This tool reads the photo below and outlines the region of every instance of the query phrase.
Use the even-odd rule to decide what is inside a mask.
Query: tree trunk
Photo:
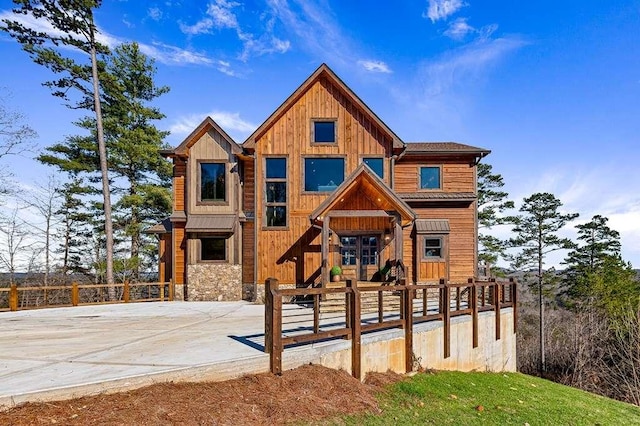
[[[114,245],[110,193],[108,176],[107,153],[104,137],[98,76],[97,61],[95,45],[92,45],[91,52],[92,71],[94,98],[94,105],[96,117],[97,137],[101,173],[104,209],[106,248],[106,280],[108,287],[108,295],[110,300],[115,300],[115,295],[113,265],[113,255]],[[91,40],[95,40],[92,27]]]
[[[538,253],[538,279],[539,301],[539,331],[540,353],[539,373],[541,377],[546,369],[545,354],[544,329],[544,312],[543,283],[542,272],[543,264],[542,241],[542,235],[540,235]]]

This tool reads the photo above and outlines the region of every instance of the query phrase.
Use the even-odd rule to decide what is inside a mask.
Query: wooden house
[[[251,299],[259,296],[268,277],[278,278],[282,286],[326,286],[331,280],[330,269],[336,265],[342,269],[341,280],[351,278],[362,282],[406,278],[409,282],[462,281],[475,276],[477,260],[476,164],[490,151],[457,143],[405,143],[324,63],[293,93],[239,146],[209,117],[177,147],[163,153],[174,162],[174,210],[170,218],[149,231],[158,233],[160,242],[160,277],[184,286],[184,296],[191,300],[218,300]]]

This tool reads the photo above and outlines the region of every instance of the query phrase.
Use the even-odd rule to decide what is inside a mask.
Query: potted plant
[[[332,267],[330,271],[331,279],[332,282],[339,282],[341,279],[341,275],[342,271],[340,266],[335,265],[335,266]]]

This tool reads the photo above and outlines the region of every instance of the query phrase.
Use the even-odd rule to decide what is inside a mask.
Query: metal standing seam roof
[[[422,200],[457,200],[472,201],[476,199],[476,195],[472,192],[437,192],[423,191],[425,192],[398,193],[398,196],[402,199],[407,201]]]
[[[152,234],[161,234],[170,233],[172,229],[172,224],[170,220],[170,218],[166,218],[159,223],[149,228],[145,231],[145,233]]]
[[[455,142],[408,142],[404,145],[406,146],[405,153],[408,154],[435,153],[443,153],[456,154],[454,153],[465,154],[463,153],[486,155],[492,151],[482,148]]]
[[[416,233],[446,233],[450,232],[449,220],[445,219],[415,219],[415,225]]]
[[[188,215],[187,222],[185,228],[187,232],[233,232],[236,220],[236,215]]]

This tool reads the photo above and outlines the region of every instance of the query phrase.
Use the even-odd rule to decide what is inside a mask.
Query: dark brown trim
[[[440,164],[430,164],[419,164],[417,168],[417,175],[418,185],[417,192],[440,192],[444,191],[443,170],[443,166]],[[437,188],[422,188],[421,173],[422,168],[439,168],[439,182],[440,186]]]
[[[288,230],[290,221],[290,210],[291,206],[290,199],[290,187],[289,183],[290,169],[290,163],[288,155],[267,154],[262,156],[262,170],[261,177],[262,183],[261,187],[262,193],[262,205],[263,209],[262,230]],[[267,202],[267,184],[270,182],[282,183],[284,182],[286,186],[286,200],[284,203],[280,202]],[[267,179],[266,174],[266,165],[267,159],[285,159],[285,168],[286,174],[285,178],[271,178]],[[285,207],[286,209],[285,226],[269,226],[267,223],[267,207],[271,207]],[[257,185],[254,184],[254,191],[257,190]],[[257,174],[254,170],[254,176]]]

